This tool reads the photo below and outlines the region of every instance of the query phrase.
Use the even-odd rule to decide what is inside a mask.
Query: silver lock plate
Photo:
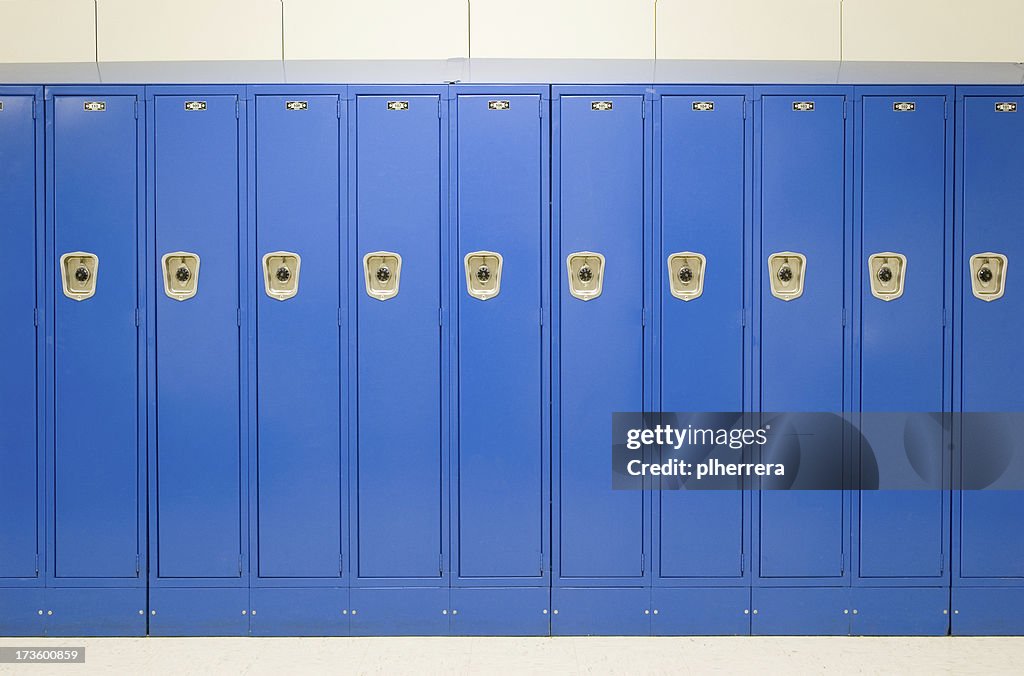
[[[668,257],[667,262],[670,288],[673,296],[684,301],[689,301],[702,296],[706,262],[705,256],[699,253],[686,251],[672,254]]]
[[[466,277],[467,291],[470,296],[482,300],[488,300],[497,296],[500,292],[500,287],[503,259],[501,255],[495,252],[487,251],[477,251],[466,254],[464,261]]]
[[[899,298],[903,295],[907,263],[905,255],[893,252],[882,252],[871,255],[868,260],[868,271],[872,296],[884,301],[891,301]]]
[[[972,291],[975,297],[981,300],[989,302],[999,299],[1004,295],[1008,261],[1005,255],[992,252],[987,252],[972,255],[970,259],[970,268]]]
[[[192,252],[178,251],[163,255],[161,264],[163,272],[165,294],[170,298],[177,301],[185,301],[197,295],[198,288],[200,265],[200,258],[198,254]]]
[[[785,251],[771,254],[768,258],[768,264],[769,278],[772,295],[784,301],[790,301],[800,297],[803,292],[806,273],[806,257],[802,254],[789,251]]]
[[[265,292],[269,297],[279,301],[285,301],[297,295],[299,288],[301,257],[296,253],[284,251],[277,251],[264,255],[262,260],[265,285]]]
[[[96,290],[99,260],[95,254],[79,251],[63,254],[60,259],[61,276],[64,296],[76,301],[83,301],[93,296]]]
[[[383,251],[377,251],[365,255],[363,259],[367,295],[384,302],[398,295],[402,260],[398,253]]]
[[[605,264],[605,258],[602,254],[588,251],[570,253],[566,259],[570,294],[574,297],[583,301],[589,301],[601,296],[603,285],[603,275]]]

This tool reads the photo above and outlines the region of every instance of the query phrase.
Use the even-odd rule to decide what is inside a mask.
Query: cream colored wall
[[[965,61],[1024,61],[1024,0],[596,0],[0,0],[0,62],[27,62],[246,59],[412,59],[487,58],[750,59]]]

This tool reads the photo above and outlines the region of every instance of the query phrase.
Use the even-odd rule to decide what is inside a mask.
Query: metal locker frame
[[[941,516],[941,574],[936,577],[869,577],[862,575],[858,556],[861,550],[861,499],[864,491],[856,490],[860,450],[854,447],[851,544],[851,633],[860,635],[884,633],[946,635],[949,623],[950,543],[951,494],[948,488],[951,459],[948,448],[950,439],[943,438],[944,495]],[[944,158],[944,231],[942,237],[945,254],[944,267],[947,272],[943,281],[942,292],[947,314],[952,300],[952,280],[953,220],[953,189],[954,121],[952,116],[954,88],[944,86],[857,86],[854,91],[855,125],[855,154],[853,224],[855,246],[852,273],[853,304],[850,315],[853,334],[854,367],[852,371],[853,411],[862,411],[863,308],[869,282],[865,273],[868,257],[875,252],[866,249],[863,242],[864,136],[863,99],[867,97],[898,98],[945,97]],[[941,414],[951,412],[952,344],[952,323],[936,317],[936,325],[942,323],[943,360],[942,365],[943,391],[939,394],[943,403]],[[911,263],[908,267],[911,276],[916,266]]]
[[[979,251],[967,250],[965,232],[970,226],[965,220],[965,143],[967,118],[966,103],[973,97],[1011,100],[1018,103],[1014,115],[1024,115],[1024,86],[1010,85],[970,85],[956,87],[956,114],[955,187],[953,303],[952,311],[953,335],[953,488],[952,497],[951,634],[956,635],[1024,635],[1024,624],[1021,620],[1020,608],[1024,601],[1024,577],[969,577],[964,575],[962,562],[963,546],[962,523],[964,507],[962,486],[964,455],[963,422],[959,414],[968,413],[964,404],[964,366],[965,334],[964,307],[970,302],[982,302],[973,297],[970,283],[967,279],[969,257]],[[1016,490],[1013,494],[1019,502],[1022,494]],[[1005,411],[1006,405],[1001,404],[995,407]],[[1019,214],[1009,214],[1008,218],[1019,218]],[[997,491],[1007,494],[1011,491]]]
[[[348,224],[349,291],[347,321],[349,326],[358,327],[358,303],[366,295],[363,264],[358,237],[358,103],[361,96],[436,96],[438,101],[439,149],[439,269],[440,273],[438,306],[440,377],[439,407],[440,415],[440,469],[441,485],[440,522],[445,525],[439,555],[440,576],[434,578],[360,578],[358,572],[359,551],[358,474],[359,447],[358,328],[349,334],[348,416],[352,422],[349,426],[349,534],[350,630],[353,635],[443,635],[449,632],[449,593],[451,570],[448,536],[449,512],[450,423],[448,410],[450,387],[450,309],[446,306],[450,297],[449,276],[443,273],[449,264],[449,171],[448,167],[449,129],[446,85],[413,84],[395,85],[350,85],[348,89]],[[385,630],[381,621],[390,622]]]
[[[146,444],[147,374],[145,345],[148,338],[148,325],[144,319],[147,307],[145,268],[144,229],[146,221],[144,181],[146,149],[144,88],[140,86],[67,85],[45,87],[46,145],[46,306],[40,313],[44,320],[47,337],[46,362],[46,477],[47,533],[46,538],[47,634],[80,635],[84,632],[109,635],[145,635],[147,631],[147,538],[145,501],[147,464]],[[59,578],[55,576],[54,508],[55,398],[55,375],[54,320],[57,289],[55,259],[60,252],[55,250],[55,193],[54,150],[55,97],[129,96],[136,97],[136,194],[137,304],[136,311],[138,428],[137,433],[137,571],[135,578]],[[60,627],[60,620],[49,619],[62,613],[59,604],[73,614],[77,611],[82,616]],[[102,621],[97,622],[97,609],[105,611]],[[57,628],[51,631],[51,623],[57,623]]]
[[[456,614],[451,615],[450,625],[452,634],[483,634],[550,635],[551,539],[551,442],[550,429],[551,373],[549,368],[551,347],[551,310],[550,197],[551,98],[549,85],[504,85],[452,84],[447,95],[449,110],[449,221],[451,250],[448,258],[450,323],[449,338],[451,356],[450,395],[450,513],[451,605]],[[538,110],[540,173],[538,216],[541,227],[538,233],[541,257],[539,261],[541,297],[537,299],[540,314],[538,324],[541,355],[539,393],[541,460],[541,559],[538,563],[539,576],[526,578],[479,577],[461,578],[458,573],[460,546],[458,532],[460,528],[460,379],[459,329],[461,320],[460,301],[467,292],[460,248],[459,135],[459,96],[492,96],[499,100],[505,96],[536,96],[539,100]],[[495,107],[493,115],[503,115],[503,108]],[[514,269],[506,269],[506,273],[515,275]]]
[[[46,396],[47,386],[45,366],[46,358],[46,307],[46,211],[45,206],[46,164],[45,157],[44,90],[43,86],[0,86],[0,101],[7,97],[31,98],[33,139],[33,176],[35,185],[31,199],[34,211],[32,260],[34,293],[32,300],[35,310],[35,349],[32,359],[35,387],[33,400],[35,408],[35,475],[34,479],[36,531],[35,548],[36,571],[33,577],[0,577],[0,606],[3,617],[0,633],[7,635],[44,635],[45,619],[37,611],[46,607],[45,592],[47,581],[47,507],[46,496],[48,484],[45,479],[46,465]]]
[[[742,273],[742,316],[736,316],[736,322],[743,327],[743,342],[741,359],[743,411],[753,411],[753,378],[751,366],[754,328],[749,320],[753,305],[750,271],[753,243],[753,148],[755,144],[753,106],[754,88],[750,86],[682,86],[656,86],[654,90],[653,197],[653,267],[652,357],[653,411],[666,411],[663,401],[665,372],[664,357],[668,340],[664,334],[663,319],[665,305],[681,302],[664,289],[665,263],[664,229],[672,225],[665,220],[663,194],[667,191],[663,171],[663,159],[668,150],[664,144],[664,115],[662,105],[666,97],[713,99],[717,97],[742,97],[743,158],[742,257],[735,265]],[[740,576],[734,578],[706,577],[661,577],[661,547],[662,491],[652,484],[651,546],[652,570],[651,608],[659,613],[652,617],[652,635],[689,633],[703,635],[709,633],[750,634],[750,590],[753,568],[751,559],[752,509],[751,479],[744,479],[742,517]],[[709,260],[707,265],[717,267],[731,263]],[[714,613],[714,619],[709,621],[708,612]],[[692,302],[703,302],[699,297]]]
[[[352,323],[346,317],[350,303],[349,277],[344,263],[353,259],[348,255],[349,225],[348,185],[348,85],[247,85],[245,97],[247,112],[247,198],[248,220],[244,270],[249,280],[249,292],[244,300],[248,312],[246,325],[248,349],[247,399],[248,413],[248,498],[250,558],[250,634],[256,636],[343,636],[349,633],[349,589],[350,571],[349,540],[349,408],[346,399],[349,392],[349,346]],[[338,210],[339,274],[338,282],[339,374],[339,490],[340,557],[338,578],[260,577],[258,557],[259,544],[258,399],[259,363],[258,340],[258,305],[265,290],[258,238],[258,100],[259,96],[303,98],[317,96],[337,96],[338,150]],[[295,115],[305,114],[296,108]]]
[[[145,87],[145,99],[148,110],[146,129],[147,256],[150,262],[146,265],[149,303],[146,317],[152,333],[148,342],[149,395],[148,399],[149,431],[149,555],[153,565],[149,572],[149,611],[150,635],[247,635],[249,630],[249,548],[247,503],[248,467],[245,455],[250,443],[246,414],[249,395],[247,366],[249,344],[245,332],[248,320],[249,279],[247,273],[248,221],[246,179],[247,155],[247,104],[245,87],[232,85],[161,85]],[[157,397],[156,307],[163,290],[162,274],[157,265],[162,252],[156,250],[156,172],[157,96],[235,96],[237,125],[238,235],[239,406],[240,572],[233,585],[228,578],[159,578],[156,563],[159,559],[157,529],[158,512],[157,505],[158,490]]]
[[[851,492],[844,481],[842,535],[841,576],[823,578],[779,577],[761,577],[761,500],[757,487],[752,502],[752,563],[751,620],[752,634],[832,634],[848,632],[848,604],[851,576],[850,530],[851,526]],[[753,324],[757,332],[752,362],[753,380],[753,412],[763,411],[762,346],[761,339],[765,277],[764,266],[770,251],[763,247],[762,218],[763,130],[762,97],[768,95],[803,97],[843,96],[844,100],[844,203],[843,210],[844,234],[843,308],[846,316],[853,304],[852,293],[848,280],[853,246],[853,183],[851,179],[854,164],[853,139],[854,108],[852,104],[854,88],[846,85],[779,85],[775,86],[754,86],[754,245],[750,273],[754,284],[753,303]],[[851,349],[851,323],[843,316],[843,412],[848,411],[852,400],[851,379],[853,353]],[[844,442],[843,467],[845,478],[850,476],[852,462],[848,438]],[[832,630],[839,626],[846,627],[842,632]],[[815,611],[800,617],[801,611]],[[799,618],[792,623],[794,611]],[[827,620],[832,626],[822,626]]]
[[[643,127],[643,200],[644,204],[642,240],[643,256],[643,314],[636,321],[643,332],[642,351],[644,380],[642,387],[644,409],[650,408],[653,402],[651,358],[652,328],[646,317],[651,311],[653,296],[651,270],[662,270],[652,258],[653,132],[653,94],[647,87],[626,85],[557,85],[552,87],[552,156],[551,271],[552,343],[551,360],[552,402],[552,634],[631,634],[646,635],[650,633],[650,590],[652,567],[649,562],[650,555],[651,491],[643,490],[642,559],[642,576],[630,578],[562,578],[561,573],[561,538],[559,525],[561,505],[561,376],[560,372],[561,300],[570,291],[566,288],[565,255],[561,246],[561,97],[566,96],[629,96],[637,98],[642,111]],[[574,619],[559,617],[565,607],[575,608]]]

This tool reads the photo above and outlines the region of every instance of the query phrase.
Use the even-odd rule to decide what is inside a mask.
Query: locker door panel
[[[306,96],[304,111],[286,108],[288,97],[260,95],[256,104],[256,201],[257,259],[250,263],[257,271],[258,455],[257,459],[259,576],[266,577],[338,577],[341,552],[341,378],[339,310],[340,259],[340,140],[337,96]],[[298,294],[282,301],[264,292],[263,256],[280,250],[299,254],[299,270],[284,267],[288,275],[298,274]]]
[[[155,215],[156,253],[154,280],[156,286],[157,523],[158,575],[162,578],[238,578],[240,574],[242,510],[241,495],[239,296],[239,168],[237,98],[231,95],[201,96],[158,95],[155,100]],[[200,260],[196,295],[182,302],[165,295],[160,258],[169,252],[194,252]],[[189,110],[188,102],[201,99],[207,104],[204,110]]]
[[[913,475],[904,448],[903,429],[887,429],[893,415],[880,420],[870,416],[870,412],[942,412],[947,378],[942,314],[946,274],[945,208],[946,172],[946,141],[945,96],[864,96],[862,112],[862,255],[857,262],[864,276],[859,293],[861,297],[861,409],[867,413],[861,428],[881,470],[902,478]],[[863,577],[936,577],[941,575],[944,494],[940,491],[884,491],[864,491],[860,493],[859,574]],[[868,257],[879,252],[897,252],[907,257],[903,296],[887,302],[872,295]],[[929,450],[938,468],[943,462],[941,427],[936,426]],[[900,112],[896,103],[913,100],[915,110]]]
[[[54,296],[53,332],[54,348],[54,434],[52,503],[54,511],[54,576],[62,578],[135,578],[138,549],[138,348],[136,317],[138,293],[138,139],[135,96],[56,96],[53,105],[53,160]],[[78,251],[94,254],[99,262],[94,279],[95,295],[84,300],[73,300],[62,293],[61,255]],[[104,101],[103,111],[89,110],[86,101]]]
[[[460,577],[538,578],[544,533],[541,520],[544,512],[542,418],[542,337],[539,314],[542,303],[542,131],[539,96],[501,96],[510,103],[507,110],[490,109],[491,96],[460,95],[458,99],[458,247],[456,288],[459,300],[458,367],[459,380],[458,543]],[[486,301],[468,295],[463,261],[466,255],[484,249],[502,255],[500,294]]]
[[[442,474],[440,278],[442,142],[438,96],[363,96],[356,98],[356,206],[359,277],[358,300],[358,446],[357,454],[358,574],[360,578],[439,578],[444,529]],[[362,267],[365,254],[385,250],[402,256],[398,294],[384,301],[370,296],[366,291]]]
[[[0,249],[6,253],[4,292],[0,297],[0,316],[4,317],[4,329],[0,333],[0,354],[4,355],[4,372],[0,382],[0,513],[5,516],[0,521],[0,577],[35,577],[38,532],[37,369],[36,331],[34,318],[37,273],[36,256],[36,124],[33,118],[34,97],[0,95],[0,215]]]
[[[756,262],[756,272],[761,280],[761,410],[776,412],[841,412],[843,408],[845,352],[843,318],[846,241],[844,232],[845,158],[844,96],[805,96],[763,96],[761,152],[761,260]],[[765,491],[760,494],[760,573],[762,577],[840,577],[843,569],[845,502],[843,491]],[[789,250],[807,256],[804,295],[788,302],[771,295],[768,277],[768,255]],[[829,453],[830,471],[838,483],[843,478],[839,447]],[[820,434],[838,434],[839,420],[816,431]],[[797,101],[813,100],[814,110],[802,110]]]
[[[642,491],[612,491],[607,457],[611,450],[611,413],[644,410],[644,330],[641,316],[644,306],[645,140],[642,96],[564,96],[560,97],[559,176],[560,239],[558,252],[560,315],[559,340],[560,475],[560,578],[642,578],[645,536],[645,497]],[[587,250],[606,256],[602,295],[585,302],[569,294],[566,263],[568,254]],[[611,102],[610,110],[600,102]]]
[[[1024,360],[1019,343],[1024,331],[1024,308],[1020,291],[1020,262],[1024,260],[1024,240],[1015,220],[1024,208],[1024,118],[1021,113],[996,112],[996,103],[1015,102],[1018,110],[1024,110],[1022,97],[968,97],[964,99],[963,160],[963,258],[961,262],[962,304],[962,405],[965,415],[962,436],[962,469],[986,452],[984,440],[990,436],[987,422],[970,415],[982,412],[1018,412],[1024,410],[1024,390],[1013,375],[1024,369]],[[1024,578],[1024,532],[1006,525],[1024,520],[1024,494],[1017,491],[963,491],[961,495],[961,576],[966,577]],[[972,296],[969,259],[973,254],[995,251],[1006,256],[1008,273],[1004,296],[989,303]]]
[[[744,328],[741,322],[744,300],[744,216],[747,199],[745,174],[746,148],[743,96],[664,96],[662,100],[661,251],[655,262],[661,294],[661,360],[661,410],[667,412],[738,412],[744,410]],[[654,497],[660,501],[660,577],[665,578],[692,577],[740,577],[744,545],[744,494],[737,479],[735,489],[706,491],[661,490]],[[670,255],[688,251],[705,256],[704,289],[699,297],[685,301],[672,295],[667,268]],[[714,101],[711,111],[693,104],[698,101]]]

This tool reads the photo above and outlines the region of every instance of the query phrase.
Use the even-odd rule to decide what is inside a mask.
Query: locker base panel
[[[963,636],[1024,636],[1024,586],[1020,587],[953,587],[952,592],[952,634]]]
[[[145,587],[127,588],[48,588],[45,595],[46,605],[46,636],[145,636],[147,631],[146,618],[146,591]]]
[[[551,635],[650,635],[651,630],[650,599],[650,588],[556,588],[552,589]]]
[[[722,635],[748,635],[750,631],[750,589],[746,587],[697,587],[659,588],[652,589],[651,602],[651,634],[658,636],[685,635],[701,636]]]
[[[851,631],[852,635],[875,636],[943,636],[949,634],[949,589],[944,587],[898,587],[872,588],[854,587],[851,591]]]
[[[751,633],[755,635],[790,635],[795,636],[818,635],[848,635],[850,630],[850,589],[846,587],[753,587],[751,594]]]
[[[345,588],[260,588],[251,589],[251,636],[347,636],[349,632],[349,590]]]
[[[249,632],[249,588],[150,588],[150,636],[246,636]]]
[[[18,587],[14,588],[0,588],[0,636],[12,637],[19,636],[43,636],[45,631],[45,608],[44,589],[39,587]]]
[[[449,588],[411,587],[407,588],[393,587],[389,588],[351,588],[350,593],[350,630],[352,636],[437,636],[449,634]]]
[[[546,636],[550,634],[550,588],[518,587],[503,588],[499,587],[477,588],[456,587],[451,589],[451,634],[466,636]]]

